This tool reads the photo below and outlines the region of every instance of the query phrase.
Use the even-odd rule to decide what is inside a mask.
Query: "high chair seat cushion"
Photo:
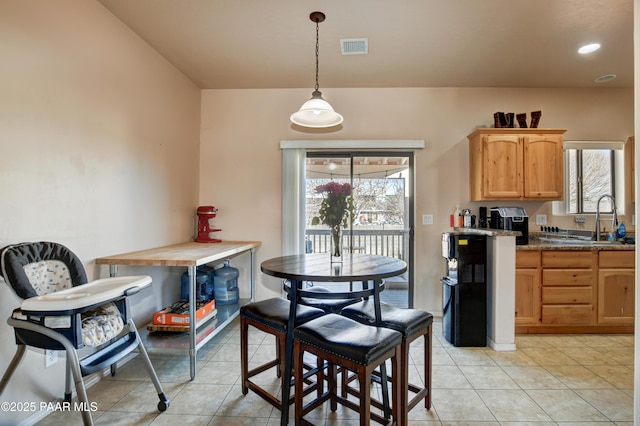
[[[12,251],[11,246],[4,249],[0,266],[2,270],[2,274],[19,297],[25,299],[65,289],[77,285],[86,283],[87,279],[84,267],[76,255],[62,245],[49,242],[39,242],[37,243],[15,245],[16,249]]]

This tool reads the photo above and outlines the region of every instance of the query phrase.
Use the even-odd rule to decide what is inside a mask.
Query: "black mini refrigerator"
[[[453,232],[442,234],[442,254],[446,262],[446,274],[441,280],[443,287],[443,310],[442,323],[443,337],[456,347],[486,347],[487,333],[487,286],[486,279],[487,243],[486,236],[473,234],[461,234]]]

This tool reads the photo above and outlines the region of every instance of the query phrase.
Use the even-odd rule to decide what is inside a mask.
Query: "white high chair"
[[[83,377],[108,367],[116,374],[116,362],[137,348],[160,400],[156,408],[163,413],[168,407],[170,402],[165,395],[129,312],[128,297],[149,286],[151,282],[150,276],[134,276],[99,279],[88,283],[84,267],[76,255],[63,245],[51,242],[34,242],[6,246],[0,253],[0,269],[5,281],[23,301],[20,308],[14,310],[7,323],[14,328],[17,350],[0,382],[0,396],[25,354],[27,346],[51,350],[64,350],[66,354],[65,401],[71,402],[71,380],[73,379],[80,404],[84,425],[92,425],[93,421]],[[94,351],[83,348],[82,352],[91,352],[80,359],[77,350],[84,347],[95,347]]]

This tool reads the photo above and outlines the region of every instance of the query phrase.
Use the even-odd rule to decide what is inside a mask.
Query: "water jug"
[[[229,260],[225,260],[223,268],[219,268],[214,271],[214,297],[217,305],[225,305],[238,303],[239,299],[238,279],[239,273],[238,269],[234,268],[229,265]]]
[[[214,282],[213,269],[205,265],[204,265],[196,268],[196,301],[205,301],[212,300],[214,296],[214,287],[213,280]],[[185,300],[189,300],[189,280],[188,273],[186,272],[181,275],[181,299]]]

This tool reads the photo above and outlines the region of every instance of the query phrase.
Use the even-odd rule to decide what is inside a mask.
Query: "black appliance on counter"
[[[475,347],[486,347],[487,333],[487,303],[486,262],[487,258],[486,241],[486,236],[480,235],[451,232],[442,234],[442,254],[446,262],[446,274],[441,280],[443,287],[443,306],[442,323],[443,337],[454,346]]]
[[[491,212],[490,227],[494,229],[516,231],[520,231],[523,235],[516,237],[516,245],[524,245],[528,244],[528,216],[524,208],[518,207],[492,207]]]

